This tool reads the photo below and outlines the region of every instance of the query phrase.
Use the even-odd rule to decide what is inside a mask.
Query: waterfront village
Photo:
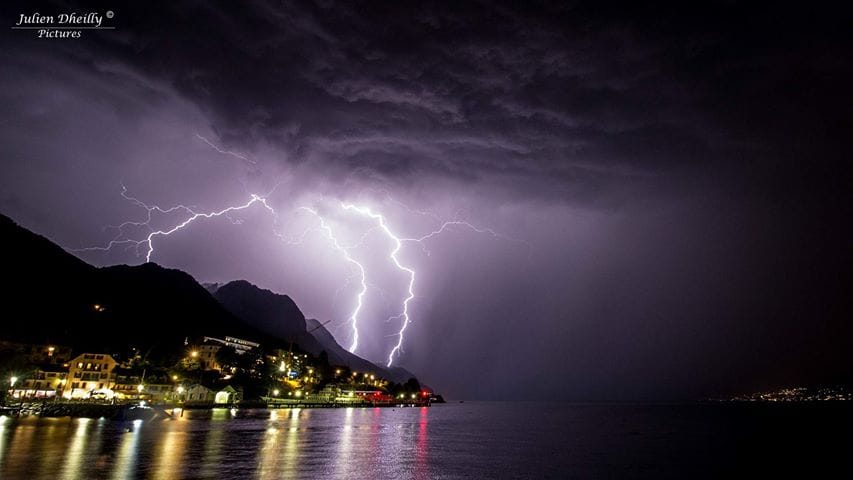
[[[126,356],[97,351],[79,351],[63,345],[37,345],[0,341],[0,373],[4,374],[8,389],[3,389],[5,409],[33,406],[80,404],[142,404],[189,408],[236,407],[272,407],[405,406],[427,406],[439,399],[412,378],[402,384],[397,384],[369,371],[353,371],[345,366],[330,365],[324,351],[315,357],[292,348],[267,351],[258,343],[234,337],[204,337],[184,340],[182,352],[157,361],[151,361],[146,353],[132,347]]]
[[[845,385],[834,385],[832,386],[810,387],[794,387],[784,388],[773,391],[745,394],[725,399],[722,401],[741,402],[816,402],[853,401],[853,391]]]

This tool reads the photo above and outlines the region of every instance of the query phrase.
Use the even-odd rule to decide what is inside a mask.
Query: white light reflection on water
[[[35,426],[27,424],[16,418],[8,417],[6,422],[8,444],[6,451],[3,458],[3,465],[8,467],[9,472],[25,472],[30,468],[27,461],[32,450],[36,443],[35,438],[37,430]],[[0,471],[0,478],[5,477]]]
[[[266,429],[260,453],[258,475],[259,480],[265,480],[280,477],[278,465],[279,454],[278,450],[280,437],[278,424],[280,415],[278,410],[271,410],[267,429]]]
[[[6,427],[5,425],[7,421],[7,417],[4,415],[0,415],[0,465],[4,464],[3,463],[4,455],[6,444]]]
[[[284,464],[285,472],[299,472],[299,425],[302,409],[298,408],[291,409],[288,432],[286,439],[284,455]]]
[[[353,417],[354,411],[353,407],[346,408],[341,431],[337,456],[334,462],[337,468],[337,478],[349,478],[351,473],[350,468],[352,453]]]
[[[120,437],[118,450],[115,456],[115,464],[112,477],[114,479],[128,479],[133,478],[136,466],[136,459],[138,451],[138,446],[140,434],[139,430],[142,424],[142,420],[134,420],[131,427]]]
[[[187,433],[182,431],[184,426],[174,422],[164,422],[165,430],[163,434],[163,439],[158,450],[156,457],[156,469],[154,475],[154,479],[159,480],[171,480],[177,478],[181,478],[181,468],[185,454]]]
[[[199,475],[204,478],[215,478],[217,475],[217,470],[223,460],[222,450],[227,439],[225,433],[227,423],[232,417],[229,410],[223,409],[212,409],[209,426],[209,430],[204,441],[204,448],[201,461],[201,467]]]
[[[77,425],[73,436],[70,441],[69,447],[67,452],[60,477],[67,480],[73,480],[78,478],[82,478],[81,471],[81,465],[84,455],[86,444],[89,439],[87,435],[88,428],[93,420],[86,418],[78,418],[76,421]]]
[[[67,430],[68,427],[55,419],[50,419],[44,426],[38,429],[41,436],[50,437],[56,435],[57,429]],[[38,467],[38,476],[43,477],[50,475],[56,476],[56,468],[58,468],[55,462],[50,462],[44,461]],[[66,450],[65,445],[54,445],[45,451],[44,458],[62,458]]]

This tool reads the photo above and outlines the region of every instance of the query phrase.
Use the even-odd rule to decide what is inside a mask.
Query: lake
[[[135,422],[68,418],[0,417],[0,479],[114,479],[137,478],[166,479],[191,478],[243,479],[302,478],[378,479],[603,478],[714,478],[751,475],[764,478],[772,474],[804,473],[813,476],[840,468],[850,473],[852,406],[842,404],[742,404],[624,405],[536,403],[468,402],[421,408],[236,410],[221,409],[188,411],[174,419]]]

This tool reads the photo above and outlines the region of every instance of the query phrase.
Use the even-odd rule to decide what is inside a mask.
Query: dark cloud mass
[[[373,224],[340,212],[339,201],[358,202],[383,212],[400,236],[421,237],[441,224],[435,218],[464,219],[502,234],[497,237],[460,228],[403,250],[404,261],[418,272],[411,326],[399,362],[456,398],[682,399],[773,386],[849,379],[853,330],[850,325],[849,149],[853,120],[851,16],[830,4],[639,2],[177,2],[158,4],[10,3],[0,8],[10,26],[21,13],[116,10],[116,30],[88,32],[80,40],[38,39],[29,32],[4,30],[0,52],[0,211],[69,248],[104,244],[116,231],[104,228],[145,214],[120,196],[122,185],[142,201],[165,205],[190,204],[208,212],[246,201],[250,192],[265,192],[282,215],[276,222],[259,209],[198,224],[156,244],[154,261],[189,272],[203,282],[240,278],[292,296],[309,316],[332,319],[337,339],[348,344],[347,319],[356,290],[349,267],[317,232],[299,237],[313,219],[293,209],[306,204],[324,213],[339,236],[355,243]],[[405,279],[388,261],[388,239],[373,233],[352,253],[365,262],[373,286],[365,307],[363,356],[384,359]],[[135,250],[79,253],[95,264],[139,263]],[[283,243],[274,230],[302,241]]]

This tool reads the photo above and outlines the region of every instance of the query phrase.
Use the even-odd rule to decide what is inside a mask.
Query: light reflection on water
[[[765,479],[773,466],[786,473],[805,465],[814,478],[821,467],[848,467],[849,443],[832,441],[853,430],[853,411],[848,407],[831,406],[705,405],[597,405],[468,403],[425,408],[237,410],[189,411],[172,419],[137,422],[89,419],[0,417],[0,479],[144,479],[219,478],[243,480],[293,478],[376,479],[539,478],[725,478],[753,473]]]
[[[86,418],[77,418],[75,422],[74,432],[70,440],[67,452],[64,459],[62,470],[59,478],[70,479],[78,478],[80,475],[80,470],[81,463],[84,459],[85,448],[90,439],[86,431],[93,420]],[[100,439],[100,435],[93,435],[92,443],[96,443]]]
[[[115,467],[112,474],[112,478],[125,480],[133,478],[134,469],[139,438],[139,431],[142,421],[136,419],[128,429],[128,433],[120,437],[118,450],[115,459]]]
[[[288,478],[361,478],[367,475],[400,477],[399,472],[413,472],[408,460],[399,458],[416,440],[420,442],[418,461],[419,478],[425,478],[425,446],[427,409],[325,409],[315,410],[294,408],[277,410],[239,410],[186,411],[169,419],[146,421],[117,421],[77,418],[0,417],[0,478],[54,479],[64,480],[98,478],[121,479],[147,478],[151,479],[249,477],[261,479]]]
[[[185,449],[187,433],[179,429],[170,428],[163,433],[163,438],[155,458],[155,471],[154,478],[158,480],[168,480],[176,477],[176,466],[181,464],[181,460],[186,454]],[[168,426],[173,428],[175,423]]]
[[[351,440],[352,436],[354,408],[346,408],[342,426],[341,427],[339,447],[336,453],[336,459],[335,464],[337,468],[337,478],[345,478],[349,472],[346,470],[350,462]]]

